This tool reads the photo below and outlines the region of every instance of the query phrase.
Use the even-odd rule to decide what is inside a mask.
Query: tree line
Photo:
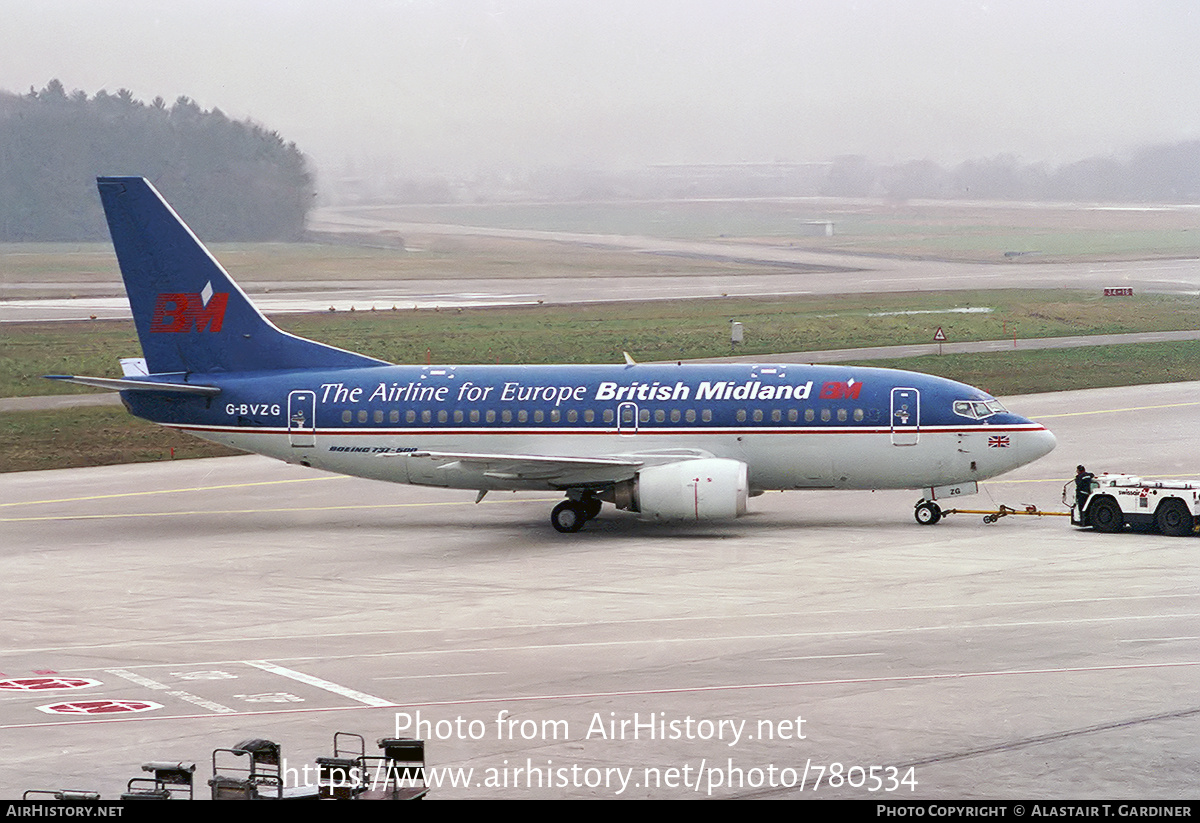
[[[275,132],[249,121],[233,121],[217,108],[205,111],[194,101],[182,95],[169,107],[161,97],[146,104],[124,88],[113,94],[101,90],[91,97],[81,90],[69,93],[57,79],[44,88],[21,95],[0,91],[0,241],[85,241],[109,238],[95,185],[96,176],[135,174],[149,179],[200,237],[207,241],[279,241],[299,239],[315,194],[314,179],[300,150]]]

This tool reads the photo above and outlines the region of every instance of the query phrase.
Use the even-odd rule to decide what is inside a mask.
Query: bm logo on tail
[[[208,331],[217,333],[221,330],[229,296],[228,292],[214,293],[210,281],[201,293],[161,293],[157,295],[150,329],[152,333],[179,333]]]

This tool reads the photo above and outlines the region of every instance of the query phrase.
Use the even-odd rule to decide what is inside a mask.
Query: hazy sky
[[[860,0],[176,0],[0,0],[0,87],[20,93],[58,77],[70,91],[128,88],[139,98],[191,96],[203,107],[257,120],[299,144],[322,169],[384,161],[396,170],[450,170],[554,164],[632,166],[648,163],[824,160],[839,154],[865,154],[878,162],[928,158],[943,163],[1003,153],[1058,163],[1150,142],[1200,138],[1200,4],[1194,0]]]

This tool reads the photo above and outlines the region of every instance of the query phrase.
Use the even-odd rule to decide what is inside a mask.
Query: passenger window
[[[413,410],[407,410],[405,416],[406,422],[410,423],[414,423],[416,420],[416,412]]]
[[[478,423],[480,419],[480,414],[478,410],[471,410],[469,413],[469,421],[472,423]]]
[[[603,412],[603,421],[606,423],[610,423],[614,422],[615,417],[614,413],[612,409],[605,409]]]
[[[639,413],[639,421],[643,423],[649,422],[650,416],[649,409],[641,409]]]
[[[511,423],[513,419],[512,411],[508,410],[503,410],[501,414],[501,418],[503,423]]]
[[[799,417],[798,410],[794,408],[788,410],[788,418],[789,422],[797,422]]]
[[[398,423],[400,419],[400,415],[398,410],[393,410],[389,412],[389,423]]]
[[[595,419],[595,415],[593,410],[589,409],[584,411],[584,423],[593,423]]]
[[[709,409],[704,409],[701,413],[702,422],[711,422],[713,418],[712,411]]]
[[[781,410],[776,409],[772,411],[771,418],[773,422],[781,422],[782,418],[782,414]]]
[[[462,423],[464,420],[464,416],[462,410],[455,410],[453,414],[453,418],[455,423]]]
[[[535,410],[533,417],[535,423],[542,423],[544,420],[544,412],[541,410]]]
[[[820,411],[820,418],[822,422],[829,422],[832,416],[831,413],[831,409],[825,408]]]
[[[561,416],[559,410],[555,409],[550,411],[550,421],[555,423],[560,422]]]
[[[670,418],[672,423],[676,423],[680,422],[681,416],[681,412],[677,409],[673,409],[670,413]]]
[[[660,423],[664,423],[666,419],[666,412],[662,409],[657,409],[654,414],[655,422]]]
[[[489,410],[485,412],[485,417],[486,423],[492,424],[496,421],[496,414],[494,410]]]
[[[567,422],[573,423],[577,422],[578,418],[578,414],[576,410],[568,410],[567,415]]]
[[[359,410],[357,414],[357,419],[359,423],[366,423],[368,418],[368,412],[365,410]]]
[[[762,422],[763,418],[763,412],[760,408],[753,411],[752,418],[754,422]]]
[[[348,423],[352,422],[352,412],[349,410],[344,410],[341,417],[343,423]]]
[[[837,411],[837,418],[838,422],[846,422],[848,418],[848,413],[847,409],[843,408],[839,408]]]
[[[685,413],[685,418],[686,422],[690,423],[694,423],[696,419],[696,413],[694,409],[688,409]]]
[[[860,408],[856,408],[853,414],[853,418],[855,422],[862,422],[864,418],[864,410]]]
[[[518,422],[523,423],[528,422],[528,412],[525,410],[518,410]]]
[[[739,409],[736,414],[736,420],[739,422],[745,422],[747,418],[746,411]]]
[[[423,410],[421,413],[421,419],[423,423],[430,423],[432,419],[432,414],[430,410]]]
[[[437,417],[439,423],[444,423],[448,422],[448,413],[444,410],[439,410]]]
[[[815,410],[810,408],[805,410],[804,416],[805,422],[813,422],[815,419]]]
[[[383,410],[375,410],[373,415],[373,419],[375,423],[382,423],[384,419]]]

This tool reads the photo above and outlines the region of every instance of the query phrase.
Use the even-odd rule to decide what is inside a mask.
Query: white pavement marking
[[[107,673],[117,676],[136,684],[147,688],[159,690],[164,690],[168,688],[165,684],[122,669],[107,669]]]
[[[216,713],[234,713],[236,710],[221,704],[200,697],[185,691],[175,690],[166,693]],[[120,677],[133,683],[148,688],[158,690],[165,690],[171,688],[158,681],[121,669],[107,669],[107,673]]]
[[[399,705],[325,680],[264,661],[243,661],[248,665],[304,683],[374,707],[391,707]]]
[[[200,697],[185,691],[180,691],[179,690],[166,692],[172,696],[177,697],[185,701],[220,714],[237,713],[237,710],[215,702]]]

